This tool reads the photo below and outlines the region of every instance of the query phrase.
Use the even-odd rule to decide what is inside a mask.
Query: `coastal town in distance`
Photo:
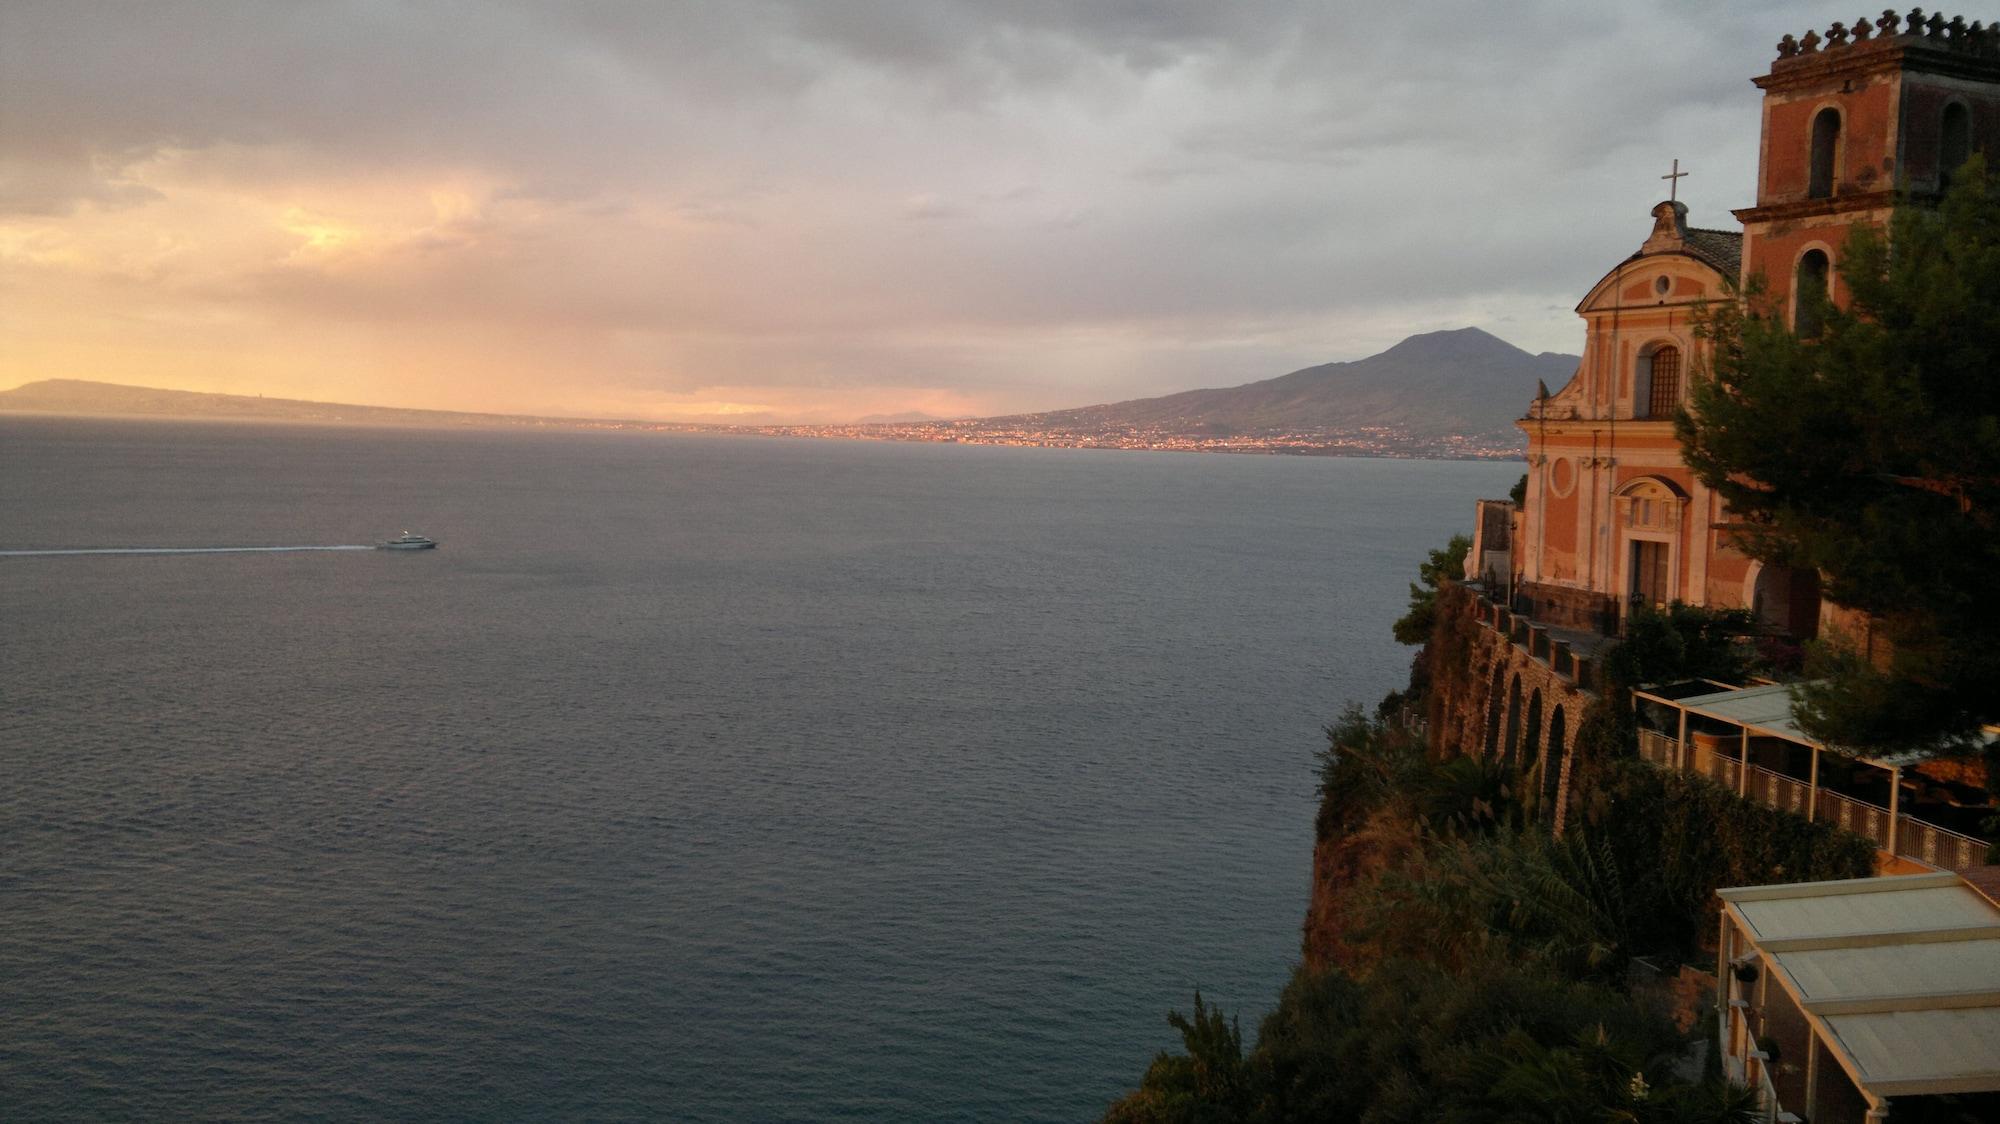
[[[1348,430],[1305,429],[1254,433],[1215,433],[1109,425],[1097,430],[1045,426],[1037,414],[1013,418],[940,420],[862,424],[732,427],[765,435],[1034,447],[1268,454],[1358,456],[1393,458],[1519,460],[1518,437],[1498,433],[1425,435],[1394,426],[1374,426]]]

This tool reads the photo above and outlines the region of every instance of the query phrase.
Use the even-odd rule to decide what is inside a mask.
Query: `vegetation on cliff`
[[[1679,964],[1711,965],[1716,887],[1764,882],[1866,876],[1874,849],[1858,836],[1755,805],[1702,778],[1657,770],[1634,756],[1628,706],[1599,702],[1580,731],[1567,831],[1555,837],[1536,785],[1470,746],[1430,746],[1410,715],[1423,712],[1423,692],[1471,667],[1478,632],[1460,589],[1434,580],[1449,561],[1450,547],[1427,560],[1411,608],[1428,614],[1431,632],[1407,694],[1393,695],[1373,717],[1353,707],[1331,728],[1321,758],[1315,919],[1307,956],[1247,1049],[1239,1026],[1197,996],[1193,1016],[1171,1015],[1182,1049],[1159,1054],[1136,1091],[1114,1104],[1104,1118],[1113,1124],[1354,1120],[1375,1124],[1423,1121],[1537,1121],[1720,1122],[1752,1119],[1750,1097],[1692,1059],[1710,1020],[1674,1021],[1695,1012],[1673,985]],[[1736,620],[1685,609],[1643,617],[1607,669],[1609,692],[1662,675],[1727,672],[1740,656]]]
[[[1887,240],[1871,228],[1859,227],[1839,259],[1839,278],[1850,303],[1843,310],[1810,291],[1800,296],[1799,322],[1818,329],[1796,335],[1759,291],[1707,311],[1704,330],[1713,342],[1712,377],[1692,382],[1689,409],[1676,421],[1687,462],[1745,524],[1737,539],[1764,561],[1822,573],[1828,598],[1877,619],[1894,653],[1881,664],[1822,649],[1802,690],[1801,725],[1828,744],[1915,749],[1973,740],[1980,724],[2000,720],[2000,587],[1990,577],[2000,565],[2000,383],[1991,376],[2000,355],[2000,181],[1977,155],[1958,172],[1940,208],[1901,210]]]
[[[1339,891],[1344,927],[1327,963],[1301,966],[1247,1052],[1233,1023],[1198,1002],[1193,1018],[1173,1017],[1184,1048],[1159,1055],[1137,1091],[1114,1105],[1105,1119],[1120,1124],[1211,1121],[1627,1120],[1720,1122],[1744,1119],[1742,1096],[1688,1068],[1685,1039],[1653,996],[1631,989],[1634,956],[1689,947],[1700,915],[1685,908],[1686,878],[1659,878],[1657,856],[1644,853],[1687,815],[1678,801],[1659,800],[1630,846],[1582,830],[1554,840],[1523,804],[1507,771],[1474,757],[1434,758],[1406,726],[1351,710],[1332,730],[1323,760],[1320,831],[1356,859]]]
[[[1410,645],[1426,644],[1435,628],[1438,591],[1443,583],[1456,580],[1462,575],[1465,559],[1471,548],[1471,539],[1464,535],[1454,535],[1443,549],[1430,550],[1427,560],[1419,565],[1419,581],[1409,584],[1409,607],[1405,615],[1393,623],[1392,632],[1399,643]]]

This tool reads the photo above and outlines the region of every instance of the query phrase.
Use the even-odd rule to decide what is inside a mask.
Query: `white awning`
[[[1680,694],[1692,685],[1687,683],[1639,688],[1632,692],[1636,697],[1746,729],[1753,734],[1774,737],[1815,748],[1831,748],[1884,768],[1906,766],[1929,758],[1934,755],[1915,751],[1873,756],[1854,754],[1815,740],[1799,728],[1792,715],[1793,685],[1771,684]],[[1983,732],[1987,742],[2000,740],[2000,728],[1986,727]],[[1720,686],[1712,681],[1694,681],[1706,686]]]
[[[2000,1090],[2000,909],[1956,874],[1938,874],[1725,889],[1718,891],[1736,927],[1762,955],[1773,976],[1805,1012],[1822,1044],[1861,1089],[1874,1098]]]
[[[1754,733],[1769,735],[1809,746],[1816,743],[1798,728],[1792,717],[1793,698],[1789,687],[1782,683],[1724,690],[1673,700],[1672,704],[1692,712],[1750,729]]]

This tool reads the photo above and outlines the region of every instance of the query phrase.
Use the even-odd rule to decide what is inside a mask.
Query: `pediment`
[[[1690,304],[1725,299],[1732,281],[1710,263],[1683,249],[1636,255],[1620,264],[1596,283],[1575,310],[1581,315],[1618,310]]]

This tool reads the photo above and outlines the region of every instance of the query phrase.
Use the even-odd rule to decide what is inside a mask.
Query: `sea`
[[[437,550],[0,555],[0,1120],[260,1120],[1087,1121],[1136,1083],[1196,994],[1238,1016],[1248,1040],[1296,963],[1309,882],[1317,750],[1343,705],[1373,701],[1405,680],[1411,653],[1388,635],[1423,553],[1470,524],[1474,498],[1506,494],[1516,464],[1088,451],[613,432],[441,431],[0,416],[0,551],[367,545],[409,530],[438,539]]]

